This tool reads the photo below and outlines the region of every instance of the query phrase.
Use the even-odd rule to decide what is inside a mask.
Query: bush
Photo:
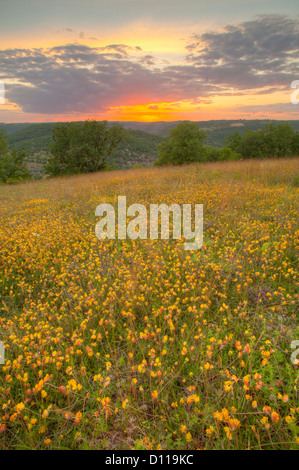
[[[220,149],[219,149],[217,154],[218,158],[218,160],[222,161],[227,160],[237,160],[241,158],[241,155],[235,151],[228,147],[224,147]]]
[[[210,146],[204,146],[205,156],[206,161],[216,161],[218,160],[218,156],[219,150],[214,147]]]

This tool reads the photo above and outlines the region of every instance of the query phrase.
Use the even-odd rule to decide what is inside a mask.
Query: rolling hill
[[[109,158],[108,163],[110,167],[118,169],[131,167],[135,165],[150,166],[157,158],[157,146],[180,121],[140,122],[128,121],[130,122],[120,122],[128,131],[128,137],[127,141],[121,143],[114,153]],[[12,123],[8,124],[0,123],[0,127],[6,131],[10,149],[14,148],[19,151],[25,151],[29,154],[27,159],[29,167],[33,174],[39,175],[43,175],[43,168],[50,152],[50,148],[52,141],[52,129],[58,123]],[[198,127],[204,130],[207,136],[205,144],[219,148],[223,146],[226,138],[236,130],[242,134],[247,130],[251,130],[255,131],[261,129],[267,124],[272,122],[277,125],[288,122],[294,131],[299,131],[299,121],[249,120],[222,120],[196,121]]]

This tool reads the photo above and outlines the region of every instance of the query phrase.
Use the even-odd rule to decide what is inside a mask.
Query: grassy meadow
[[[299,449],[298,365],[291,360],[291,342],[299,339],[298,322],[298,252],[299,158],[289,159],[198,164],[181,167],[134,169],[0,186],[0,338],[5,344],[5,364],[0,366],[0,449],[165,449],[169,450],[234,449]],[[118,195],[127,196],[127,204],[140,203],[148,207],[152,203],[202,203],[204,213],[203,247],[197,251],[184,251],[183,240],[98,240],[95,235],[95,207],[104,201],[117,206]]]

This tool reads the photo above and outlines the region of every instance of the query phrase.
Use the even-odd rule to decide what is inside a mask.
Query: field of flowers
[[[298,321],[298,255],[299,159],[283,160],[226,162],[171,168],[134,169],[34,182],[0,187],[0,338],[5,346],[5,363],[0,366],[0,449],[11,449],[299,449],[298,363],[292,359],[291,341],[299,340]],[[119,194],[127,197],[127,203],[203,204],[204,218],[203,247],[197,251],[184,251],[183,240],[98,240],[95,235],[95,207],[104,201],[116,205]]]

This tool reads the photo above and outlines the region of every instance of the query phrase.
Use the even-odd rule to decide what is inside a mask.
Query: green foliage
[[[117,147],[126,134],[125,130],[121,125],[117,124],[109,126],[107,121],[98,122],[96,121],[86,121],[82,123],[70,122],[63,124],[59,124],[53,127],[53,144],[51,147],[51,155],[45,170],[49,175],[54,176],[66,174],[70,175],[73,174],[96,172],[105,169],[106,161],[109,156]]]
[[[26,152],[18,152],[14,150],[10,152],[9,149],[4,132],[0,128],[0,181],[3,183],[11,183],[27,179],[31,177],[30,173],[26,167],[24,160],[26,156]]]
[[[242,137],[237,130],[235,132],[229,135],[225,140],[225,144],[230,148],[233,150],[236,150],[240,144],[241,140],[242,142]]]
[[[236,152],[240,154],[242,158],[261,158],[282,157],[294,155],[298,155],[299,151],[299,134],[292,129],[289,124],[279,124],[275,126],[271,123],[266,125],[263,129],[255,131],[250,130],[246,130],[242,137],[237,131],[226,139],[226,145]]]
[[[241,158],[240,154],[239,154],[234,150],[232,148],[226,147],[219,149],[209,146],[205,146],[204,148],[206,155],[206,161],[217,161],[232,160],[236,160]]]
[[[235,158],[237,155],[229,155],[226,151],[218,153],[222,146],[228,147],[239,154],[241,158],[267,158],[271,156],[299,155],[299,121],[290,121],[291,135],[285,121],[255,120],[212,120],[193,123],[207,134],[204,149],[204,153],[201,157],[201,161],[216,161],[220,159]],[[146,166],[151,165],[158,159],[158,151],[157,144],[163,141],[170,131],[178,125],[179,121],[171,122],[127,122],[121,123],[128,131],[128,138],[122,140],[119,144],[107,158],[104,169],[111,168],[119,169],[131,167],[137,164]],[[0,127],[7,132],[7,139],[10,150],[15,149],[19,152],[25,151],[28,155],[25,160],[31,173],[35,176],[44,174],[44,166],[49,158],[50,148],[53,144],[52,133],[53,129],[57,124],[66,125],[61,123],[44,123],[32,124],[28,123],[14,124],[1,124]],[[268,130],[264,139],[262,131],[263,127]],[[272,130],[278,127],[279,131]]]
[[[236,160],[241,158],[241,155],[234,150],[228,147],[223,147],[217,151],[217,156],[219,161],[232,160]]]
[[[6,134],[1,128],[0,130],[0,156],[7,154],[9,151],[8,143],[6,139]]]
[[[292,143],[292,154],[295,155],[299,155],[299,133],[295,133],[293,136]]]
[[[15,148],[20,151],[25,151],[31,154],[42,152],[47,152],[53,142],[52,137],[52,133],[55,123],[43,123],[39,124],[32,124],[9,135],[8,136],[8,142],[11,148]]]
[[[178,165],[186,163],[202,161],[206,161],[206,155],[203,144],[206,137],[206,135],[195,123],[184,121],[171,130],[166,140],[158,144],[158,152],[159,158],[155,165],[173,164]]]
[[[218,159],[218,149],[212,146],[204,146],[204,149],[206,157],[206,161],[210,161],[209,162],[213,161],[217,161]]]

